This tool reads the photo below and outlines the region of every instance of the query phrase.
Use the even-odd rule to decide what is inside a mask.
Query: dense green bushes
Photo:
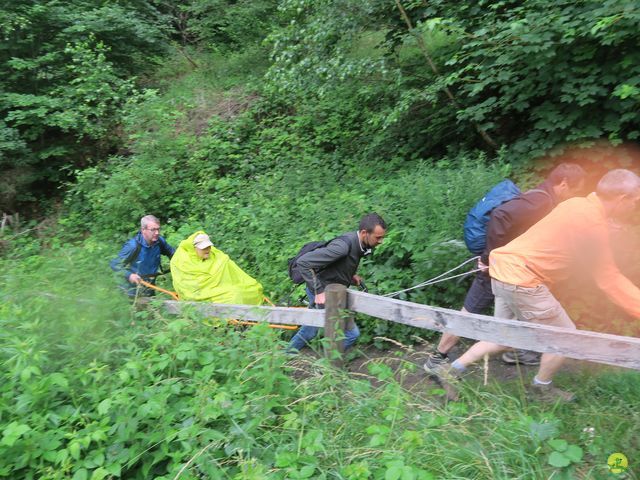
[[[93,164],[121,145],[116,134],[120,121],[119,112],[134,95],[133,77],[150,71],[157,57],[167,51],[162,15],[150,3],[143,1],[125,7],[116,3],[104,4],[90,0],[74,0],[67,2],[14,2],[2,6],[0,29],[4,39],[0,47],[0,111],[4,120],[0,125],[0,166],[4,173],[0,182],[0,210],[10,211],[47,193],[68,179],[71,170]]]
[[[177,5],[175,15],[179,32],[190,42],[200,47],[205,47],[213,51],[230,51],[245,48],[247,44],[260,43],[269,32],[278,27],[277,0],[242,0],[238,1],[218,0],[191,0]]]
[[[229,2],[225,0],[190,1],[176,7],[147,0],[128,5],[98,5],[89,0],[74,0],[71,5],[20,3],[6,10],[2,29],[8,41],[0,50],[3,67],[1,107],[6,119],[0,126],[0,161],[11,170],[2,187],[4,208],[14,208],[17,200],[30,198],[25,188],[35,181],[60,182],[76,168],[95,164],[117,149],[127,154],[119,128],[124,100],[133,96],[132,76],[148,73],[150,66],[165,61],[169,38],[178,40],[185,67],[207,73],[213,51],[231,56],[254,50],[264,37],[271,56],[264,52],[240,72],[248,76],[268,66],[267,74],[246,91],[264,97],[260,112],[260,127],[269,142],[271,124],[290,126],[280,139],[304,164],[307,146],[335,156],[333,161],[358,160],[377,170],[420,159],[432,159],[480,148],[496,155],[491,143],[504,146],[510,161],[523,163],[567,142],[607,139],[617,142],[638,138],[639,71],[636,52],[638,11],[633,0],[565,4],[534,0],[523,3],[504,0],[466,5],[446,0],[430,2],[390,2],[378,0]],[[259,136],[254,134],[255,145],[240,160],[258,170],[272,167],[271,158],[260,151]],[[183,73],[163,71],[173,79]],[[175,105],[174,110],[189,110],[188,106]],[[191,45],[198,53],[185,51]]]
[[[475,132],[480,128],[497,143],[507,148],[511,158],[526,161],[564,143],[607,138],[614,141],[636,140],[639,134],[638,111],[639,75],[636,26],[640,14],[635,1],[552,3],[545,1],[484,1],[471,4],[441,0],[430,2],[341,1],[337,2],[292,0],[282,3],[283,15],[290,20],[289,24],[271,35],[274,62],[268,74],[271,90],[302,98],[321,98],[346,81],[359,82],[363,91],[378,90],[377,124],[385,126],[379,134],[392,127],[418,156],[430,156],[453,148],[492,147]],[[397,4],[401,7],[411,25],[410,30]]]
[[[114,296],[107,266],[99,261],[106,247],[88,241],[84,249],[71,249],[27,260],[2,262],[0,309],[0,360],[4,366],[0,386],[0,477],[52,480],[121,478],[132,479],[296,479],[311,478],[386,479],[479,478],[506,479],[568,475],[576,469],[591,478],[605,478],[606,458],[613,451],[625,452],[632,459],[638,451],[639,414],[636,399],[640,387],[637,376],[618,373],[584,376],[580,406],[547,409],[529,403],[517,383],[476,390],[473,384],[465,389],[464,402],[441,404],[441,390],[425,388],[409,394],[393,379],[412,374],[415,366],[396,359],[369,362],[367,379],[354,379],[324,363],[300,359],[286,365],[282,342],[265,325],[237,331],[222,323],[190,316],[165,318],[153,307],[143,311],[131,310],[124,296]],[[571,444],[570,467],[559,465],[556,451],[564,451]]]
[[[431,2],[423,14],[428,18],[434,16],[443,18],[438,27],[456,34],[459,48],[446,62],[448,73],[447,82],[461,94],[465,107],[457,112],[459,121],[476,121],[489,131],[494,132],[517,154],[540,155],[561,143],[607,138],[613,141],[637,140],[640,136],[637,112],[639,107],[637,92],[640,85],[640,54],[637,50],[638,32],[635,26],[640,19],[640,11],[635,1],[591,1],[570,3],[535,1],[522,3],[508,1],[479,3],[469,6],[447,1]]]
[[[144,213],[153,212],[165,221],[165,234],[174,245],[200,227],[209,232],[217,246],[227,253],[264,284],[266,293],[276,301],[284,301],[292,287],[286,273],[286,262],[304,242],[326,238],[356,228],[359,218],[368,211],[377,210],[390,224],[389,237],[372,260],[362,266],[372,291],[385,293],[412,285],[445,271],[466,258],[468,253],[461,242],[461,224],[468,209],[490,186],[509,173],[508,166],[497,163],[488,166],[484,156],[477,154],[462,155],[452,161],[396,163],[393,159],[374,168],[363,157],[341,158],[317,141],[323,136],[312,132],[323,125],[307,121],[301,112],[293,125],[286,117],[260,116],[264,109],[264,101],[256,103],[251,109],[236,118],[212,120],[206,135],[197,137],[182,133],[177,137],[172,131],[189,113],[170,110],[172,103],[153,95],[138,110],[147,119],[131,114],[149,129],[137,134],[132,146],[135,153],[127,158],[112,158],[107,168],[92,168],[81,171],[68,199],[73,214],[64,221],[69,225],[92,216],[91,229],[96,237],[110,243],[114,252]],[[412,300],[458,308],[466,283],[452,283],[412,293]],[[388,334],[386,325],[376,325],[375,332]],[[187,95],[182,102],[190,103]],[[346,144],[346,139],[334,143]]]

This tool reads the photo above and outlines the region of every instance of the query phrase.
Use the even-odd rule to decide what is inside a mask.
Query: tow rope
[[[421,288],[452,279],[469,275],[484,270],[479,268],[447,277],[445,276],[459,269],[469,263],[477,260],[481,257],[477,256],[466,260],[457,266],[437,276],[411,287],[394,292],[383,295],[381,296],[392,298],[397,296],[402,293]]]
[[[170,296],[175,300],[179,302],[179,297],[176,292],[170,291],[157,286],[156,285],[141,279],[139,283],[148,288],[161,292]],[[259,322],[246,321],[242,321],[235,319],[229,319],[228,323],[236,325],[257,325]],[[296,330],[298,326],[283,325],[275,324],[268,324],[269,328],[291,330]],[[275,305],[268,297],[264,296],[263,299],[266,302],[271,306],[275,307]]]
[[[151,283],[141,279],[139,283],[143,285],[148,288],[164,293],[170,296],[175,300],[178,301],[179,299],[177,293],[167,290],[161,288]]]
[[[467,276],[485,269],[478,268],[465,272],[449,276],[447,275],[474,261],[477,261],[480,257],[476,256],[466,260],[455,267],[439,275],[411,287],[382,295],[384,297],[393,298],[403,293],[457,278]],[[177,293],[159,287],[151,283],[141,279],[139,283],[146,287],[161,292],[170,296],[175,300],[180,301]],[[296,330],[299,326],[272,324],[268,324],[269,328],[291,330]],[[255,325],[259,322],[243,321],[235,319],[229,319],[228,323],[239,325]],[[268,297],[264,296],[263,298],[265,302],[274,307],[276,306]],[[365,292],[369,291],[362,281],[361,287]]]

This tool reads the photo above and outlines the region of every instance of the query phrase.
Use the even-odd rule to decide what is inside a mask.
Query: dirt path
[[[429,344],[416,345],[408,347],[390,342],[391,348],[384,350],[379,349],[372,345],[360,347],[356,357],[345,362],[345,369],[355,378],[369,379],[374,385],[379,383],[376,377],[369,372],[370,364],[381,362],[390,367],[396,380],[400,382],[407,391],[422,394],[439,387],[426,373],[423,368],[423,364],[433,351],[435,345]],[[479,384],[485,383],[485,376],[488,383],[498,381],[512,382],[522,376],[524,384],[528,384],[537,371],[538,366],[514,365],[509,365],[502,362],[499,355],[489,358],[486,368],[482,361],[470,368],[469,379]],[[307,377],[321,374],[312,360],[317,359],[320,355],[316,352],[307,348],[302,350],[299,357],[293,360],[289,364],[294,367],[295,375],[299,377]],[[601,371],[612,367],[569,359],[563,368],[563,372]],[[456,359],[474,342],[465,341],[452,349],[450,353],[451,358]]]
[[[424,372],[423,365],[433,350],[433,345],[426,344],[407,347],[394,346],[388,350],[381,350],[372,346],[361,349],[363,356],[355,359],[347,364],[347,368],[350,372],[360,375],[368,375],[368,364],[372,362],[383,362],[391,367],[396,373],[396,379],[409,391],[423,391],[427,389],[437,388],[439,386]],[[524,366],[507,365],[500,360],[500,355],[489,359],[487,375],[487,381],[498,380],[515,380],[522,374],[526,380],[533,376],[538,368],[534,366]],[[470,369],[470,378],[480,381],[484,381],[485,369],[483,362],[479,363]],[[449,354],[452,359],[459,357],[471,343],[466,341],[465,344],[456,346]]]

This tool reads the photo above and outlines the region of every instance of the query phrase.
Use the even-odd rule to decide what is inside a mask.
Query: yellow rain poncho
[[[246,273],[231,260],[228,255],[212,246],[209,258],[204,261],[199,257],[193,244],[195,236],[205,232],[199,231],[180,243],[170,262],[170,267],[173,280],[173,285],[181,300],[190,301],[203,301],[216,303],[260,305],[263,300],[263,292],[262,285]]]

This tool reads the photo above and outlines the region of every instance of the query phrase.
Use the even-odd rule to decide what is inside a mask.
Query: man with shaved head
[[[618,169],[606,173],[598,184],[595,192],[585,197],[577,197],[561,203],[548,215],[523,234],[506,245],[492,251],[489,258],[489,269],[495,301],[495,314],[496,318],[513,319],[573,329],[575,325],[548,288],[553,284],[580,274],[588,273],[593,276],[599,288],[614,302],[631,315],[640,319],[640,290],[620,272],[614,261],[609,241],[608,221],[612,220],[620,222],[628,221],[640,201],[640,177],[628,170]],[[479,341],[457,360],[433,372],[446,389],[450,398],[457,398],[456,381],[469,365],[489,354],[501,352],[509,348],[496,343]],[[544,352],[541,358],[540,368],[531,385],[531,392],[543,400],[573,400],[573,395],[552,386],[552,378],[564,362],[564,356]]]

